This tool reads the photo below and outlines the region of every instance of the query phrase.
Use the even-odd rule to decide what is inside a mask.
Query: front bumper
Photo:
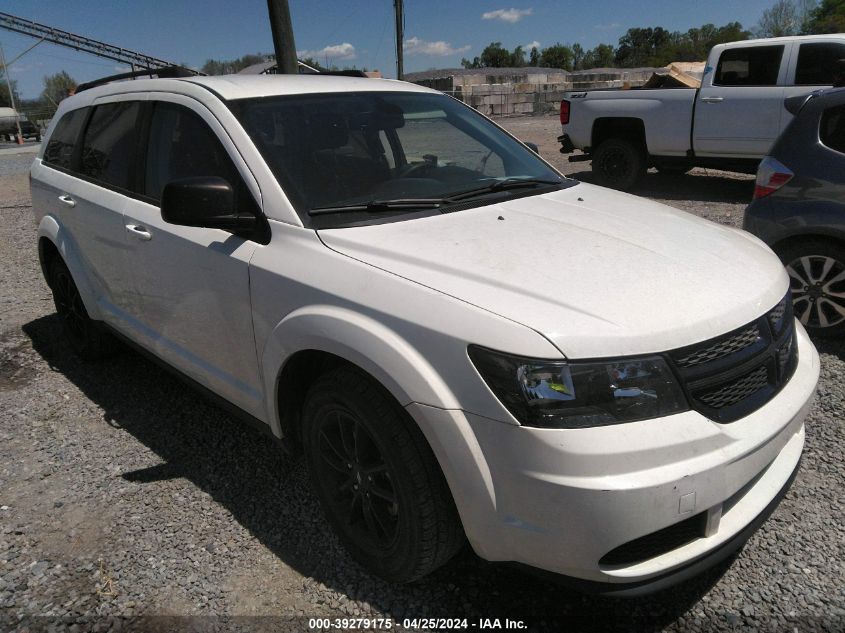
[[[717,424],[692,411],[659,419],[591,429],[567,430],[536,429],[505,424],[458,411],[449,411],[413,404],[408,407],[432,445],[450,485],[469,540],[480,557],[495,561],[512,561],[584,581],[584,587],[607,591],[608,586],[633,589],[650,585],[657,589],[668,584],[660,579],[683,580],[682,569],[702,570],[701,560],[710,566],[740,546],[787,488],[800,459],[804,438],[804,419],[812,403],[819,374],[818,356],[802,327],[797,327],[799,361],[793,377],[771,401],[750,415],[729,424]],[[668,549],[653,548],[648,554],[619,563],[619,556],[608,563],[608,554],[645,537],[700,518],[700,535]]]

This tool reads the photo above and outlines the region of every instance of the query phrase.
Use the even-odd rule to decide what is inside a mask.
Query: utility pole
[[[298,74],[298,63],[289,8],[288,0],[267,0],[276,60],[277,73]]]
[[[403,0],[394,0],[395,16],[396,44],[396,57],[397,79],[402,80],[404,76],[403,67],[403,53],[404,31],[404,19]]]
[[[0,47],[0,65],[2,65],[3,70],[6,80],[8,89],[11,108],[16,112],[17,112],[11,81],[6,63],[5,55],[1,44]],[[22,132],[20,126],[20,115],[18,114],[15,118],[17,129],[17,140],[18,144],[22,144]]]

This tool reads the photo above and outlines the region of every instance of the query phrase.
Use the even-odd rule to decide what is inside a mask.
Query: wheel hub
[[[351,532],[368,543],[370,547],[382,549],[389,546],[397,537],[398,502],[397,493],[386,460],[364,424],[348,411],[335,410],[322,419],[319,435],[320,458],[318,465],[320,472],[319,482],[327,488],[334,510]]]

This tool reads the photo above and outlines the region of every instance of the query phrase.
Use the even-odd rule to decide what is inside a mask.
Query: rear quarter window
[[[845,153],[845,105],[828,108],[822,115],[820,126],[820,140],[826,146],[841,153]]]
[[[42,160],[49,165],[66,169],[71,169],[74,152],[77,140],[83,124],[86,118],[89,108],[82,108],[65,113],[57,124],[49,140]]]

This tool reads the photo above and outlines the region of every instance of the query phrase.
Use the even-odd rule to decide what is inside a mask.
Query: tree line
[[[474,59],[462,59],[461,65],[467,69],[486,68],[523,67],[528,66],[564,69],[568,71],[607,67],[629,68],[636,67],[662,67],[674,61],[704,61],[710,49],[717,44],[748,39],[753,36],[762,38],[804,34],[845,33],[845,0],[778,0],[771,8],[766,10],[754,30],[747,30],[738,22],[731,22],[722,26],[708,24],[685,31],[669,31],[662,27],[630,28],[618,41],[616,46],[604,43],[586,51],[580,43],[568,44],[557,43],[542,49],[535,47],[527,51],[520,45],[511,51],[502,46],[501,42],[492,42]]]

